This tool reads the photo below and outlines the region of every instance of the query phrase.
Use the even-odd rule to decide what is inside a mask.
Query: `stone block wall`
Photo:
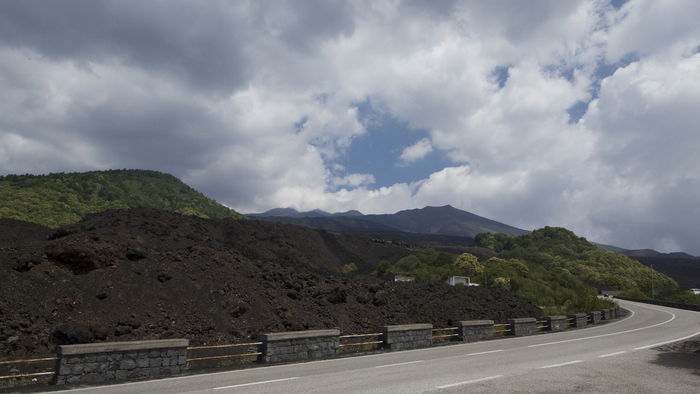
[[[600,311],[601,313],[601,320],[606,320],[606,321],[611,319],[611,309],[604,309]]]
[[[599,324],[602,318],[602,312],[600,311],[591,311],[593,312],[589,312],[589,319],[590,317],[591,324]]]
[[[171,339],[167,340],[155,340],[124,342],[109,342],[58,346],[58,362],[55,378],[55,384],[90,384],[117,381],[144,379],[172,375],[177,375],[185,371],[187,364],[187,348],[190,342],[186,339]]]
[[[410,324],[404,325],[385,326],[381,328],[382,338],[385,348],[392,350],[404,350],[424,347],[428,347],[432,345],[432,324]]]
[[[578,313],[576,314],[572,314],[567,316],[571,319],[572,319],[572,326],[576,328],[582,328],[587,326],[587,323],[588,315],[584,313]]]
[[[340,331],[336,329],[330,329],[326,330],[317,330],[301,331],[278,333],[268,333],[262,335],[262,351],[261,362],[266,363],[297,361],[325,358],[335,356],[338,352],[340,341]]]
[[[512,335],[517,336],[524,336],[533,335],[536,331],[537,320],[534,318],[517,318],[515,319],[509,319],[508,323],[511,328]]]
[[[462,340],[466,342],[474,342],[479,340],[492,338],[494,335],[494,320],[474,320],[470,321],[457,321],[458,332]]]
[[[548,316],[543,319],[546,321],[546,329],[549,331],[557,331],[566,330],[568,327],[568,322],[567,317],[562,315],[563,316]]]

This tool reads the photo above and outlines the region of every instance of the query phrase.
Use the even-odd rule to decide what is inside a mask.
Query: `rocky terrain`
[[[149,209],[112,210],[89,216],[79,223],[53,230],[34,224],[13,220],[0,221],[0,360],[53,353],[55,344],[183,337],[195,344],[228,343],[250,339],[263,332],[337,327],[346,333],[374,332],[380,325],[425,322],[444,328],[451,320],[488,318],[501,322],[510,317],[540,316],[542,311],[534,305],[501,289],[451,287],[444,284],[403,284],[384,281],[365,274],[381,259],[395,260],[415,251],[416,245],[364,235],[343,235],[278,223],[228,219],[212,220]],[[346,275],[337,272],[346,264],[358,265],[358,273]]]

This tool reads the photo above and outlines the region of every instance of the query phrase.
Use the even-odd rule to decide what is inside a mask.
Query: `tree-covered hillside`
[[[445,280],[448,276],[457,275],[469,276],[475,282],[484,286],[508,288],[517,295],[531,300],[544,309],[546,314],[583,312],[606,307],[606,302],[597,298],[598,289],[620,290],[625,295],[638,298],[652,298],[652,288],[655,298],[678,302],[700,304],[700,297],[681,291],[677,283],[670,278],[641,264],[637,261],[623,255],[601,249],[566,229],[546,227],[521,236],[510,236],[503,234],[481,234],[476,237],[477,246],[492,249],[497,255],[482,261],[467,253],[457,256],[428,249],[403,258],[392,264],[388,261],[379,262],[376,272],[377,276],[389,273],[405,273],[414,275],[418,282]]]
[[[439,253],[431,249],[426,249],[416,254],[405,257],[393,264],[387,261],[380,262],[375,273],[380,276],[389,273],[404,273],[414,275],[417,282],[444,281],[447,277],[455,275],[470,277],[471,281],[482,286],[506,288],[519,296],[530,300],[542,308],[546,314],[555,314],[585,312],[609,307],[611,303],[597,298],[597,291],[592,287],[585,284],[569,272],[563,269],[548,270],[536,264],[528,264],[518,259],[493,257],[481,262],[473,255],[466,253],[456,256],[445,253]]]
[[[240,214],[222,205],[198,192],[171,175],[154,171],[140,170],[110,170],[79,173],[58,173],[46,175],[8,175],[0,178],[0,217],[16,219],[40,224],[50,227],[56,227],[77,222],[85,215],[111,209],[142,207],[154,208],[208,218],[244,218]]]
[[[590,243],[584,238],[576,236],[573,232],[562,228],[545,227],[520,236],[510,236],[502,234],[481,234],[475,238],[478,246],[489,248],[497,252],[499,257],[506,259],[515,259],[525,262],[531,270],[538,270],[549,275],[558,274],[570,274],[586,283],[601,289],[621,290],[624,294],[635,297],[652,297],[652,290],[655,298],[684,302],[695,302],[687,297],[674,280],[626,256],[602,249]]]

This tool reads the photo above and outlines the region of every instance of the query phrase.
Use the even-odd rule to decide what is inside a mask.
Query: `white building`
[[[694,288],[689,290],[695,295],[700,295],[700,289],[699,289]]]
[[[446,283],[449,285],[454,286],[458,285],[471,286],[479,286],[479,285],[475,283],[471,283],[469,277],[459,276],[452,276],[447,279]]]

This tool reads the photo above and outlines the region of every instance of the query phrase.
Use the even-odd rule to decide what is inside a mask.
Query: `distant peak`
[[[427,206],[424,208],[422,209],[431,209],[450,210],[459,210],[448,204],[449,205],[439,206]]]
[[[269,210],[262,213],[262,215],[269,216],[286,216],[290,214],[295,214],[299,212],[296,209],[292,208],[274,208]]]
[[[356,210],[348,210],[350,211],[343,212],[339,212],[333,213],[333,216],[364,216],[360,211]]]

